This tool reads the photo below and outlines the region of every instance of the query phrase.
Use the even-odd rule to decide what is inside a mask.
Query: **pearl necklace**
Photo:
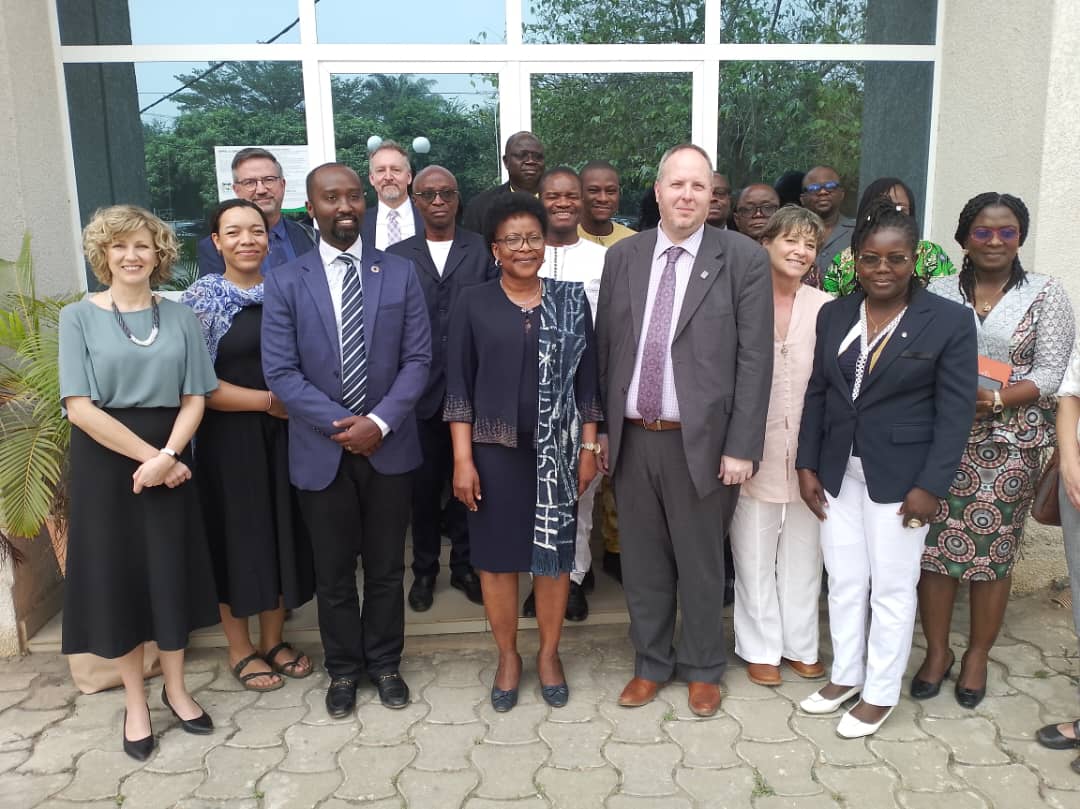
[[[141,347],[147,347],[153,344],[159,335],[160,319],[160,313],[158,303],[155,296],[151,295],[152,321],[152,329],[147,338],[143,339],[135,337],[123,317],[109,291],[107,294],[112,311],[122,331],[131,342]]]

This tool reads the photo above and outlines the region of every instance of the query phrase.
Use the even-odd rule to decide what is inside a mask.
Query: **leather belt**
[[[681,429],[681,423],[674,421],[668,421],[660,419],[650,422],[646,422],[642,419],[636,419],[626,418],[626,422],[649,431],[655,432]]]

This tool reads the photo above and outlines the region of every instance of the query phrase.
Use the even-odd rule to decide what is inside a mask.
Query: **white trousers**
[[[574,566],[570,576],[573,582],[580,585],[586,573],[590,568],[592,560],[590,541],[593,524],[593,512],[595,497],[598,491],[602,474],[598,473],[579,499],[578,503],[576,533]]]
[[[928,527],[905,528],[898,510],[901,503],[873,503],[868,494],[860,458],[850,458],[838,498],[827,494],[827,519],[821,524],[821,542],[825,565],[829,578],[829,620],[833,649],[833,663],[830,679],[836,685],[862,686],[862,699],[878,707],[898,704],[904,674],[910,654],[917,603],[916,588],[920,573],[920,560]]]
[[[810,664],[818,662],[818,600],[820,595],[822,559],[818,520],[801,500],[789,504],[765,502],[742,493],[737,502],[730,528],[730,539],[735,572],[734,628],[736,654],[749,663],[779,665],[781,657]]]

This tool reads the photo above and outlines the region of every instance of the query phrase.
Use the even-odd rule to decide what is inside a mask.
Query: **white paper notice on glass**
[[[305,182],[309,168],[308,149],[307,145],[275,145],[271,146],[256,146],[271,152],[281,165],[286,182],[285,195],[282,208],[287,212],[304,212],[306,199]],[[235,198],[231,165],[235,153],[251,146],[237,146],[215,146],[215,163],[219,201]]]

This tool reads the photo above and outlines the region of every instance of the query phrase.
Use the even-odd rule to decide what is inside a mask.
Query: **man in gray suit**
[[[633,707],[649,703],[663,683],[674,677],[688,682],[690,710],[703,717],[715,714],[720,702],[719,683],[726,663],[722,625],[724,570],[723,541],[742,483],[751,476],[761,456],[771,385],[773,346],[773,312],[770,273],[766,253],[748,237],[706,225],[712,187],[712,167],[707,153],[693,144],[672,147],[661,159],[654,187],[661,215],[660,227],[625,239],[608,249],[601,283],[596,328],[601,391],[605,398],[609,444],[608,459],[620,515],[623,581],[631,620],[630,636],[636,650],[635,675],[619,697],[619,705]],[[677,606],[682,612],[682,636],[673,644]]]

